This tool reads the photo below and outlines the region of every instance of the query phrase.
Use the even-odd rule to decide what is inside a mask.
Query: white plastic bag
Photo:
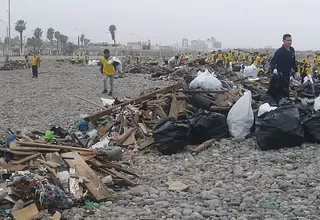
[[[102,98],[101,96],[101,100],[103,104],[103,106],[107,107],[113,105],[113,104],[115,101],[115,99],[110,99]]]
[[[314,109],[315,111],[319,111],[320,109],[320,96],[316,98],[314,102]]]
[[[229,129],[230,134],[234,137],[237,138],[242,138],[249,134],[252,126],[254,122],[254,116],[253,111],[251,105],[252,100],[251,93],[250,91],[246,91],[242,97],[236,102],[230,110],[227,117],[227,122]]]
[[[305,83],[309,82],[313,84],[314,84],[312,77],[313,76],[308,75],[304,77],[303,82],[304,80],[303,84],[307,84]]]
[[[259,116],[265,114],[263,113],[269,112],[276,109],[278,107],[272,107],[268,104],[270,103],[266,103],[262,104],[259,108],[258,115],[259,118]]]
[[[252,64],[251,66],[246,66],[244,70],[244,76],[246,77],[257,78],[258,74],[258,70],[256,66]]]
[[[222,83],[214,76],[208,72],[208,70],[204,71],[206,72],[199,72],[196,78],[190,83],[189,87],[192,89],[196,89],[198,88],[206,90],[213,89],[221,88],[222,87]]]
[[[234,70],[233,69],[232,66],[232,62],[229,62],[229,65],[227,70],[230,71]]]

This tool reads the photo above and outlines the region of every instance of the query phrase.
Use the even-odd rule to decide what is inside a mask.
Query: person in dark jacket
[[[289,95],[289,83],[293,70],[296,74],[298,71],[296,61],[295,51],[293,47],[291,46],[292,44],[292,36],[289,34],[284,34],[283,37],[283,44],[275,53],[271,60],[270,64],[271,70],[274,74],[275,75],[271,78],[276,78],[282,82],[277,82],[278,86],[277,87],[282,91],[273,91],[274,87],[275,86],[271,85],[275,80],[270,79],[269,88],[269,93],[276,99],[280,99],[283,97],[288,97]]]

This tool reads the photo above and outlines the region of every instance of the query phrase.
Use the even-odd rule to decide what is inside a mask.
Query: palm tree
[[[31,37],[33,38],[27,38],[27,40],[26,44],[29,46],[33,46],[33,51],[35,52],[36,45],[36,41],[35,37]]]
[[[23,46],[22,38],[23,32],[24,31],[26,30],[26,22],[23,20],[18,20],[15,25],[15,30],[20,33],[20,55],[22,54]]]
[[[59,31],[55,31],[57,32],[54,32],[54,36],[57,41],[57,54],[59,54],[59,43],[60,35],[61,35]]]
[[[37,42],[38,48],[38,52],[40,52],[41,39],[42,37],[43,32],[41,28],[36,28],[34,31],[34,36]]]
[[[84,34],[81,34],[80,39],[81,44],[83,47],[85,37]]]
[[[48,28],[47,33],[47,39],[50,40],[50,44],[51,48],[50,54],[52,55],[53,46],[53,42],[52,42],[54,37],[54,33],[55,33],[53,28],[49,27],[51,28]]]
[[[109,30],[110,33],[113,41],[114,41],[115,51],[115,55],[116,53],[116,47],[117,45],[116,44],[115,33],[117,29],[115,25],[110,25]]]
[[[60,46],[61,44],[61,50],[64,51],[66,50],[67,43],[68,41],[68,37],[62,34],[59,36]]]
[[[90,44],[90,39],[85,38],[84,41],[85,46],[88,46],[89,42]]]

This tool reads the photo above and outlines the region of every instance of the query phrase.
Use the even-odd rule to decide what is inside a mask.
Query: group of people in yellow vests
[[[223,67],[229,67],[230,63],[233,65],[240,63],[246,62],[250,64],[254,64],[257,68],[262,68],[264,69],[270,58],[269,53],[267,50],[264,54],[260,54],[257,52],[251,53],[241,52],[237,52],[233,51],[223,52],[219,49],[218,52],[214,51],[207,57],[207,61],[210,63],[216,63],[218,66]]]
[[[77,55],[76,58],[72,57],[69,59],[69,62],[72,64],[79,63],[83,63],[84,61],[83,62],[83,57],[79,55]],[[88,64],[89,62],[89,56],[87,53],[84,57],[85,63]]]
[[[298,70],[301,76],[301,78],[308,75],[312,75],[317,72],[319,75],[320,71],[320,53],[316,53],[312,58],[309,54],[304,60],[297,60],[296,62]]]

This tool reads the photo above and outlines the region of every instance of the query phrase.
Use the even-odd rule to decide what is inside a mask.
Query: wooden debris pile
[[[30,68],[30,67],[29,63],[24,60],[11,60],[7,62],[6,62],[3,67],[0,68],[0,70],[10,70],[23,69]]]
[[[124,147],[136,151],[146,151],[147,148],[153,145],[154,141],[152,135],[152,131],[155,124],[161,119],[167,117],[179,118],[181,116],[191,117],[193,114],[197,113],[200,108],[221,113],[226,114],[232,106],[241,96],[240,90],[226,91],[228,90],[215,90],[211,91],[195,90],[186,90],[184,84],[180,82],[173,85],[153,92],[139,97],[135,99],[116,105],[96,113],[85,118],[85,120],[90,121],[97,126],[98,134],[98,138],[102,140],[109,135],[114,145]]]
[[[1,175],[0,187],[3,193],[0,197],[0,209],[5,207],[10,211],[18,202],[22,203],[21,207],[21,211],[30,209],[34,210],[32,216],[41,214],[41,210],[59,209],[61,210],[70,208],[75,205],[80,205],[87,201],[94,201],[99,202],[113,197],[113,190],[117,190],[119,187],[136,186],[135,178],[140,178],[137,174],[131,172],[125,168],[121,163],[109,161],[106,152],[91,148],[84,148],[76,141],[65,140],[61,139],[56,140],[59,144],[48,143],[35,135],[29,135],[22,133],[9,132],[15,136],[15,140],[10,142],[9,147],[1,147],[0,150],[4,157],[0,163],[0,177]],[[12,216],[20,216],[20,210],[13,210]],[[32,207],[28,206],[32,203]]]

